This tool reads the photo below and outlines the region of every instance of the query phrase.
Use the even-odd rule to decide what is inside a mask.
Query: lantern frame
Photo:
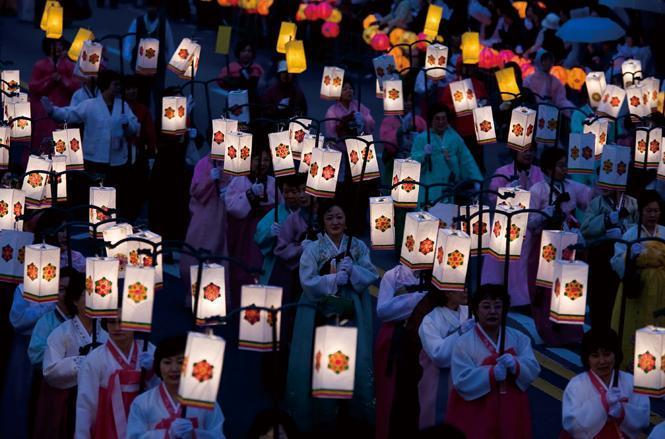
[[[90,77],[96,77],[99,72],[101,64],[103,52],[103,44],[91,40],[87,40],[82,42],[82,47],[77,62],[77,66],[78,70],[82,75]]]
[[[135,70],[137,74],[145,76],[151,76],[156,74],[158,65],[160,49],[159,40],[154,38],[141,38],[136,48],[137,52]]]
[[[212,120],[212,134],[210,158],[214,160],[224,160],[226,149],[225,140],[226,136],[229,132],[238,131],[238,121],[231,119],[221,118]]]
[[[178,401],[184,406],[213,410],[216,401],[223,371],[226,342],[223,338],[214,335],[195,332],[188,332],[185,354],[178,391]],[[203,347],[208,347],[204,353],[196,352]]]
[[[42,243],[42,244],[25,245],[25,258],[23,274],[23,298],[28,301],[38,303],[55,302],[58,300],[60,268],[60,248],[55,246]]]
[[[313,196],[323,198],[333,198],[335,194],[342,157],[342,153],[339,151],[323,147],[325,148],[314,148],[312,152],[311,163],[307,176],[306,193]]]
[[[242,285],[241,290],[241,308],[245,309],[240,312],[242,316],[239,320],[239,334],[238,339],[239,349],[264,352],[272,349],[273,345],[272,340],[273,324],[276,324],[276,342],[278,347],[280,342],[281,313],[279,309],[282,304],[283,291],[282,287],[266,285],[255,285]],[[277,322],[272,321],[273,313],[267,309],[275,309],[274,315]],[[246,309],[253,305],[261,309]]]
[[[635,140],[633,166],[639,169],[657,169],[662,159],[662,144],[663,136],[661,127],[647,128],[639,127],[635,129]]]
[[[357,136],[357,138],[349,138],[345,139],[345,143],[349,167],[353,182],[360,182],[362,177],[362,181],[366,181],[378,178],[380,175],[378,160],[374,144],[373,135],[369,135]],[[365,164],[364,175],[363,172],[363,162]]]
[[[413,270],[417,270],[432,269],[436,253],[437,243],[437,232],[439,228],[439,219],[428,212],[410,212],[406,214],[403,237],[400,254],[400,262],[406,266]]]
[[[575,250],[568,250],[568,247],[577,244],[579,236],[575,233],[558,230],[543,230],[539,250],[539,263],[535,283],[536,286],[551,288],[554,278],[554,260],[563,260],[570,261],[575,260]]]
[[[578,325],[583,325],[585,317],[588,292],[588,266],[585,262],[579,261],[573,261],[555,260],[553,268],[553,278],[549,319],[550,321],[561,324]],[[571,270],[575,274],[564,273]],[[579,282],[580,275],[583,281]],[[563,286],[564,292],[560,291]]]
[[[187,99],[182,96],[162,96],[161,122],[161,132],[166,135],[175,136],[179,136],[185,134],[187,131]]]
[[[395,246],[395,222],[394,205],[392,197],[388,196],[382,196],[378,197],[369,197],[370,221],[370,234],[371,248],[374,250],[394,250]]]
[[[312,365],[312,397],[317,398],[349,399],[353,396],[357,350],[358,329],[354,327],[326,326],[318,326],[315,331]],[[321,363],[325,361],[326,354],[328,358],[328,366],[324,367]]]
[[[447,291],[465,291],[467,271],[471,254],[471,237],[463,231],[442,228],[438,230],[436,249],[436,254],[434,263],[431,282],[437,289]]]
[[[326,100],[340,100],[342,88],[344,81],[345,70],[341,68],[333,66],[325,66],[323,70],[320,91],[320,98]]]
[[[402,115],[404,112],[404,104],[403,85],[401,79],[391,79],[389,80],[385,80],[383,90],[384,93],[383,100],[384,115]]]
[[[585,81],[587,87],[587,91],[589,99],[589,105],[593,108],[597,108],[601,101],[603,97],[606,86],[606,80],[604,72],[598,71],[594,71],[587,74]]]
[[[250,174],[253,143],[253,138],[252,134],[239,131],[228,132],[225,138],[225,143],[226,149],[224,163],[224,172],[233,176],[246,176]]]
[[[448,61],[448,46],[436,43],[427,46],[425,58],[425,65],[424,69],[427,78],[433,81],[437,81],[445,78],[447,72],[446,68]]]

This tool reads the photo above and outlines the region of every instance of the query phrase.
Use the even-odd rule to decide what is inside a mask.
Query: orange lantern
[[[550,69],[549,74],[553,76],[557,79],[558,79],[561,84],[565,86],[567,82],[567,71],[563,66],[555,65]]]
[[[330,22],[334,23],[338,23],[342,21],[342,15],[341,11],[337,8],[333,8],[333,9],[330,16],[328,17],[327,21]]]
[[[301,3],[295,15],[295,20],[298,21],[302,21],[306,19],[305,12],[307,5],[303,3]]]
[[[567,82],[568,87],[574,90],[580,91],[585,83],[586,77],[586,72],[582,68],[578,67],[574,67],[568,71]]]
[[[363,30],[362,37],[366,44],[371,45],[371,41],[374,36],[378,31],[378,26],[373,26]]]
[[[370,14],[363,20],[363,29],[367,29],[376,25],[377,19],[376,15]]]
[[[405,33],[404,29],[399,28],[395,27],[389,34],[389,38],[390,44],[394,46],[395,45],[400,44],[402,38],[404,33]]]
[[[526,17],[526,10],[528,5],[528,1],[514,1],[512,4],[513,6],[517,11],[520,18],[523,19]]]

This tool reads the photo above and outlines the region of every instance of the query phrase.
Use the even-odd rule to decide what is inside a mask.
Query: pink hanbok
[[[358,101],[352,100],[347,108],[342,103],[337,102],[329,107],[324,118],[335,118],[347,120],[353,120],[353,116],[355,112],[360,111],[363,119],[365,133],[373,133],[375,126],[375,122],[368,108],[361,104],[359,109]],[[343,124],[335,120],[325,121],[325,138],[341,138],[349,135],[344,128]],[[343,142],[338,142],[336,148],[343,152],[347,151]]]

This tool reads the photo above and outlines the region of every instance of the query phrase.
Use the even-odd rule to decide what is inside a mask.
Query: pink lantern
[[[337,23],[329,22],[325,22],[322,26],[321,31],[324,37],[329,38],[335,38],[339,35],[340,29],[338,24]]]
[[[499,52],[495,50],[488,47],[484,47],[480,52],[479,59],[479,67],[482,68],[487,68],[487,69],[499,66],[501,60],[499,56]]]
[[[329,3],[320,3],[318,6],[318,18],[322,19],[323,20],[327,20],[330,16],[332,14],[333,8]]]
[[[386,51],[390,46],[389,36],[382,32],[378,32],[371,38],[370,44],[373,49],[377,51]]]
[[[500,50],[499,53],[499,57],[501,66],[505,65],[506,63],[511,62],[515,57],[515,53],[510,50]]]
[[[304,14],[307,20],[314,21],[318,19],[319,17],[319,10],[318,5],[317,5],[313,3],[309,4],[305,7]]]
[[[416,48],[421,51],[426,51],[429,44],[430,43],[424,42],[426,41],[421,41],[415,45]],[[429,36],[424,32],[422,32],[417,35],[417,39],[420,40],[429,40]]]

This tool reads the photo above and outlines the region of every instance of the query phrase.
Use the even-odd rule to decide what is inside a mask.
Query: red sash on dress
[[[174,421],[181,416],[181,405],[174,406],[171,399],[168,394],[163,383],[159,387],[159,393],[163,404],[169,414],[169,417],[163,419],[155,425],[154,430],[165,429],[164,439],[170,439],[169,430]],[[192,417],[188,419],[192,422],[194,429],[198,428],[198,417]],[[193,434],[193,438],[196,439],[196,433],[194,430]]]

